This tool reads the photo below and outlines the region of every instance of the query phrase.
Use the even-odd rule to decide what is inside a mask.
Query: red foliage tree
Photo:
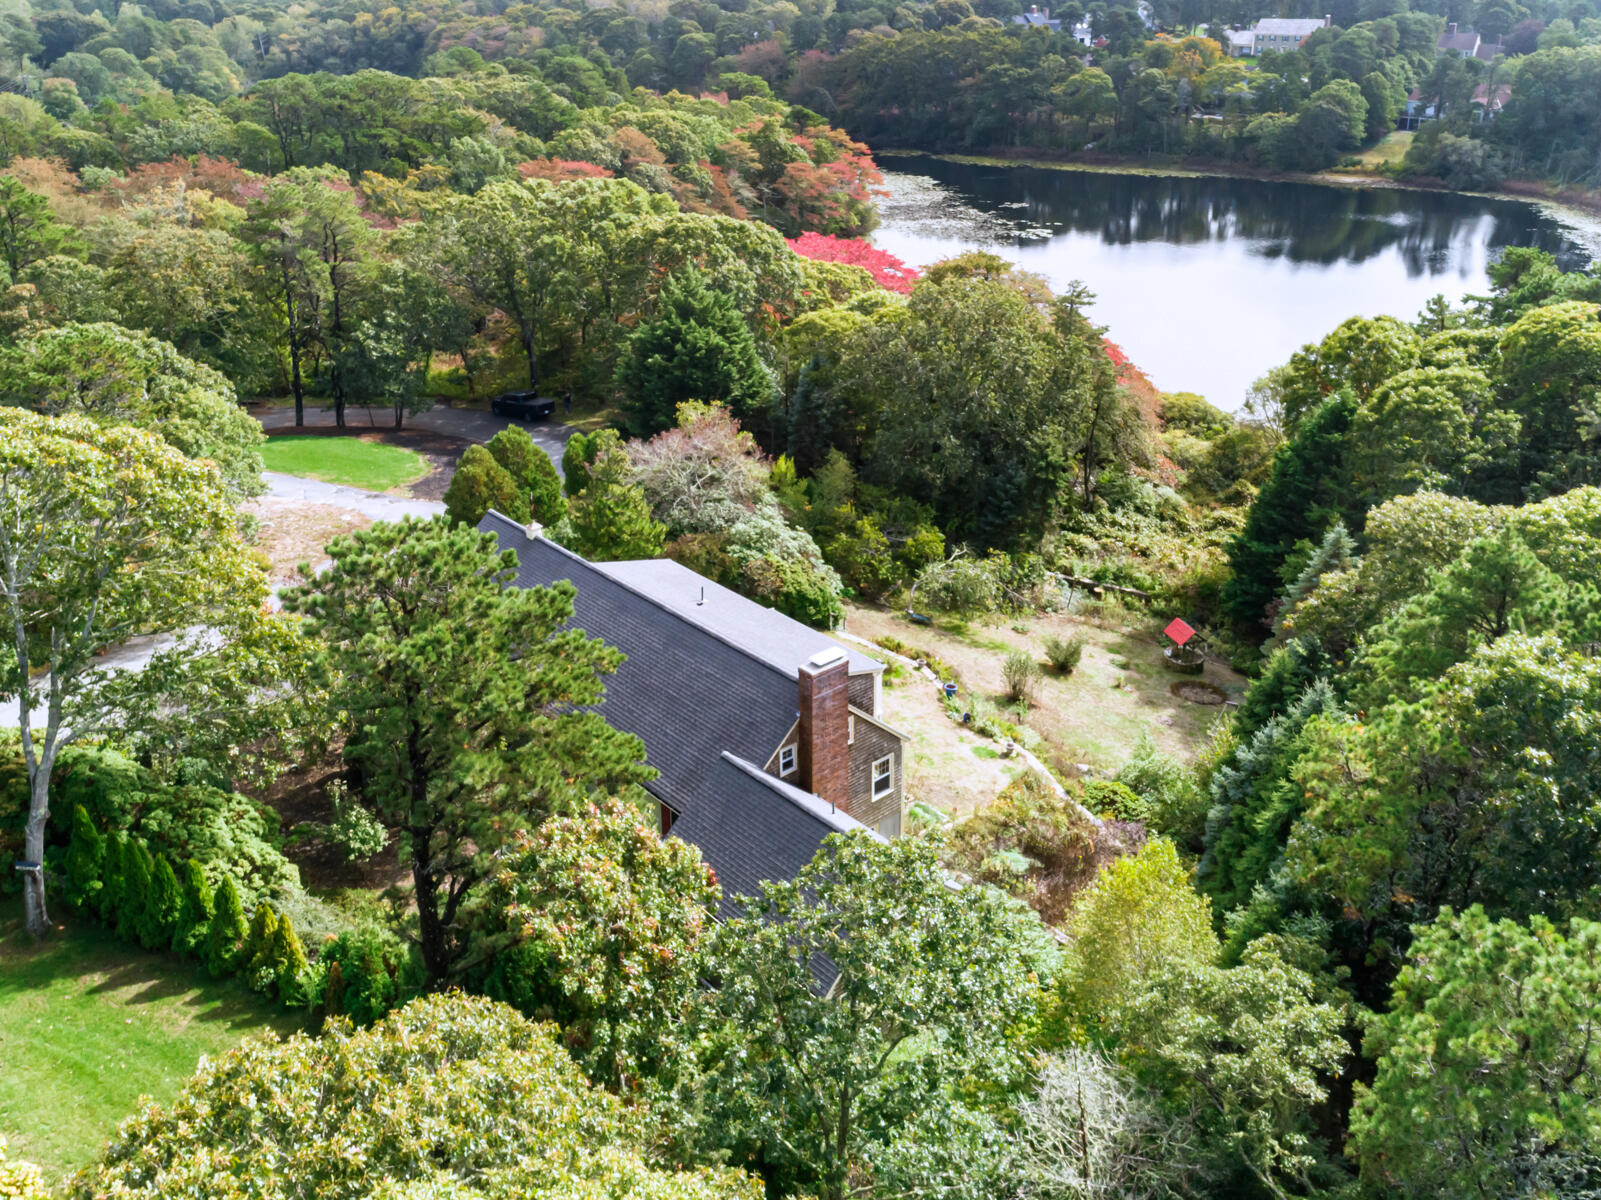
[[[808,232],[787,242],[797,255],[818,261],[842,263],[859,266],[866,270],[881,287],[904,294],[909,294],[920,273],[893,255],[862,240],[837,237],[815,232]]]
[[[547,180],[555,182],[561,182],[584,178],[611,178],[614,172],[598,165],[582,161],[545,158],[526,161],[517,165],[517,169],[522,178]]]

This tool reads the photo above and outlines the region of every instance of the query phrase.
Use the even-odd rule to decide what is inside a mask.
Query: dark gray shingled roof
[[[793,619],[725,587],[670,559],[593,563],[594,568],[666,608],[683,619],[784,672],[790,679],[798,678],[798,668],[816,653],[830,649],[844,649],[850,660],[850,674],[877,673],[885,669],[881,662]]]
[[[477,526],[496,535],[501,549],[514,551],[519,563],[516,584],[528,588],[570,579],[576,589],[571,625],[616,647],[628,656],[616,674],[608,678],[601,712],[613,727],[638,735],[646,745],[646,761],[661,773],[648,789],[678,814],[673,833],[698,846],[724,887],[724,910],[734,894],[755,894],[759,881],[791,878],[812,857],[826,834],[866,828],[822,799],[766,774],[762,769],[797,719],[795,677],[676,614],[671,608],[493,510]]]

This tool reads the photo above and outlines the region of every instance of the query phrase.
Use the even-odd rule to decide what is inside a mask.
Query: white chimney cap
[[[847,658],[847,654],[842,648],[835,646],[821,650],[810,657],[807,661],[806,665],[809,669],[818,670],[831,666]]]

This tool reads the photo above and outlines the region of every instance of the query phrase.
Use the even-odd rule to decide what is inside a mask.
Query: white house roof
[[[593,562],[591,567],[689,623],[792,678],[797,678],[799,667],[820,650],[844,649],[850,661],[850,674],[877,673],[883,671],[883,663],[775,610],[759,604],[669,559]]]
[[[1253,29],[1254,34],[1261,36],[1289,35],[1304,38],[1325,25],[1324,19],[1319,18],[1294,19],[1290,18],[1262,18]]]

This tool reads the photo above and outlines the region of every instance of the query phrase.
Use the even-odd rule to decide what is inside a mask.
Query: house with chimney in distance
[[[576,590],[572,626],[621,650],[627,659],[610,678],[600,710],[611,725],[643,739],[647,762],[660,773],[646,788],[657,802],[661,829],[697,846],[723,886],[725,907],[735,894],[756,894],[758,882],[792,878],[830,833],[865,829],[887,839],[902,832],[904,737],[880,718],[884,664],[776,611],[764,607],[668,559],[593,563],[493,510],[477,525],[518,558],[517,587],[547,586],[569,580]]]

